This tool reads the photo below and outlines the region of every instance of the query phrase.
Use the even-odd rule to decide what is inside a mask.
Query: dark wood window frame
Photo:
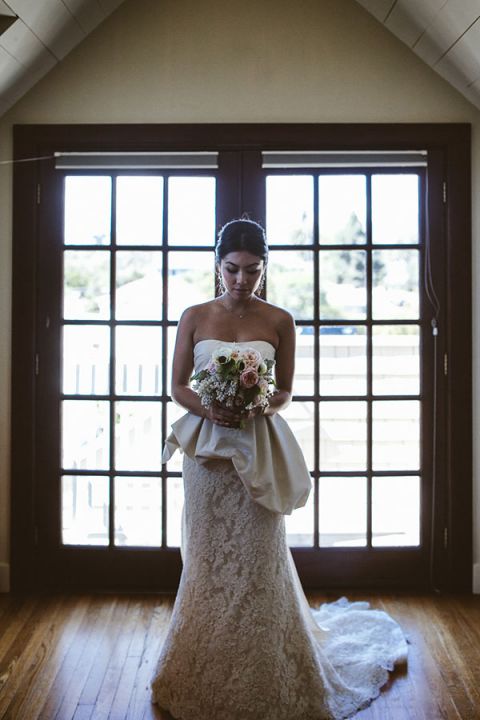
[[[439,387],[436,417],[442,443],[437,443],[435,492],[430,499],[435,509],[432,550],[428,577],[421,578],[417,567],[412,584],[426,588],[471,592],[472,560],[471,496],[472,490],[472,411],[470,125],[464,124],[238,124],[178,125],[26,125],[14,127],[14,156],[15,160],[52,155],[56,152],[116,151],[120,152],[221,150],[227,165],[222,172],[234,171],[238,178],[255,161],[260,150],[371,150],[428,150],[428,208],[431,230],[441,242],[446,260],[437,275],[442,277],[447,300],[440,319],[437,352]],[[42,184],[54,170],[51,160],[16,164],[14,169],[13,250],[12,431],[11,473],[12,483],[11,575],[13,590],[43,586],[36,518],[41,491],[37,480],[43,452],[48,453],[48,448],[39,448],[35,435],[39,401],[34,362],[42,341],[38,335],[37,238],[42,213],[60,213],[56,197],[37,203]],[[263,188],[254,183],[234,190],[218,209],[219,222],[238,214],[238,192],[244,208],[255,208]],[[307,584],[314,587],[313,555],[298,548],[293,554]],[[175,589],[179,577],[179,552],[171,550],[171,567],[165,567],[165,589]],[[352,555],[352,584],[370,586],[375,584],[373,576],[362,578],[362,569]],[[135,553],[124,549],[119,576],[127,577],[137,561]],[[92,572],[91,585],[101,584],[101,575]],[[88,551],[83,558],[86,567],[92,559]],[[57,392],[56,388],[43,387],[42,392]],[[325,555],[325,562],[334,563],[336,558]]]

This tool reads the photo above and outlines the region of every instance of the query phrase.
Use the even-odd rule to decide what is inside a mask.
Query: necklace
[[[243,319],[250,312],[250,308],[248,307],[244,309],[241,313],[234,312],[233,308],[229,308],[223,301],[219,299],[218,301],[223,308],[228,312],[240,319]],[[250,302],[250,303],[254,303],[255,301],[253,298]]]

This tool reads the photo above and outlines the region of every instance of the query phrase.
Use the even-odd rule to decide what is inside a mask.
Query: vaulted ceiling
[[[0,116],[4,113],[121,4],[125,0],[0,0]],[[355,0],[431,67],[449,82],[471,102],[480,109],[480,0]]]
[[[125,0],[0,0],[0,115],[2,115],[120,5]]]
[[[356,0],[390,31],[409,47],[425,62],[465,96],[473,104],[480,109],[480,0]]]

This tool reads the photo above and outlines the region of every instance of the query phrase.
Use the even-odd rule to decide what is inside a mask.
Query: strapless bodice
[[[230,428],[217,425],[208,420],[191,413],[187,413],[172,425],[172,431],[165,443],[163,461],[167,462],[178,448],[198,462],[204,463],[212,459],[227,459],[231,460],[245,487],[253,500],[275,512],[290,514],[293,509],[304,506],[311,490],[311,478],[299,445],[285,420],[277,413],[271,416],[258,416],[246,422],[244,429]],[[194,347],[194,366],[196,372],[206,367],[215,348],[225,346],[254,347],[266,358],[275,359],[275,348],[270,342],[263,340],[232,342],[215,339],[205,339],[197,342]]]
[[[274,346],[268,341],[262,340],[240,341],[226,341],[214,339],[205,339],[197,342],[194,347],[194,359],[195,373],[207,366],[214,349],[224,346],[229,348],[236,347],[242,348],[247,347],[254,347],[261,353],[264,358],[274,359],[276,351]]]

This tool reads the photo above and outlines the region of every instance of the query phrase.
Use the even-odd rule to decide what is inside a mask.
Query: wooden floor
[[[43,595],[0,595],[0,720],[170,720],[149,702],[149,682],[167,629],[173,601],[172,595],[80,593],[73,595],[56,593]],[[355,716],[356,720],[434,720],[441,719],[480,720],[480,596],[392,594],[350,592],[345,594],[352,600],[368,599],[373,607],[386,610],[400,623],[410,641],[408,670],[402,673],[397,671],[371,706]],[[337,598],[339,593],[307,593],[309,603],[314,606]]]

